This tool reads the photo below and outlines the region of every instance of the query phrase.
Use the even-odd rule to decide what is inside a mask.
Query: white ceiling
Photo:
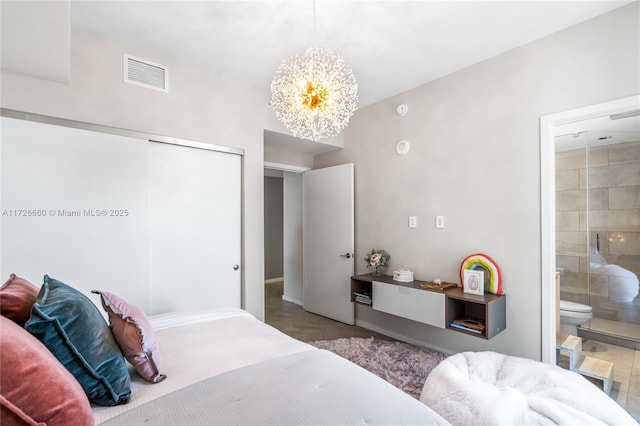
[[[199,66],[268,91],[272,77],[283,59],[297,53],[314,44],[329,48],[342,55],[351,66],[359,84],[359,107],[363,107],[550,34],[624,5],[630,1],[341,1],[315,0],[315,20],[313,0],[270,1],[85,1],[71,0],[71,26],[83,29],[163,57]]]
[[[301,52],[312,44],[327,47],[342,55],[351,66],[358,81],[361,108],[627,4],[629,0],[571,1],[405,1],[332,0],[188,1],[98,1],[94,0],[16,1],[2,0],[2,67],[29,74],[64,82],[69,79],[69,26],[92,32],[156,56],[205,68],[268,92],[271,80],[282,59]],[[337,148],[333,145],[301,140],[271,131],[265,135],[265,147],[311,155]],[[615,123],[588,122],[589,132],[567,128],[562,133],[584,132],[577,138],[564,137],[564,143],[575,144],[584,139],[602,137],[598,125],[606,125],[608,134],[617,134],[617,139],[629,137],[627,130],[610,129],[609,124],[622,125],[622,120]]]

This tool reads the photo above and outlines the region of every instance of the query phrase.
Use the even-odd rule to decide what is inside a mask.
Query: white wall
[[[302,225],[303,216],[302,211],[302,173],[283,172],[284,222],[284,288],[283,299],[302,305],[303,301],[303,258],[302,254],[303,250]]]
[[[228,79],[118,44],[79,30],[71,30],[71,76],[69,85],[2,70],[1,81],[1,106],[5,108],[190,140],[245,149],[243,164],[243,238],[244,250],[243,269],[245,285],[245,308],[260,319],[264,318],[263,257],[263,129],[281,129],[280,125],[267,105],[269,94]],[[122,83],[122,52],[170,66],[170,90],[169,94]]]
[[[458,282],[459,264],[465,256],[478,252],[490,254],[502,268],[507,299],[507,329],[490,341],[464,336],[383,314],[358,306],[356,317],[362,324],[453,352],[468,350],[492,350],[541,360],[541,286],[554,284],[541,281],[540,176],[540,116],[633,95],[640,93],[640,41],[638,1],[609,13],[419,87],[356,112],[344,134],[345,149],[315,156],[314,169],[349,162],[355,162],[356,226],[356,273],[367,273],[363,255],[373,247],[384,248],[392,255],[391,265],[405,264],[413,268],[418,279],[440,278]],[[411,150],[407,156],[395,154],[395,144],[402,139],[410,140]],[[406,102],[410,109],[405,117],[396,116],[395,106]],[[446,229],[434,229],[435,215],[446,216]],[[412,214],[418,217],[418,228],[409,230],[406,219]]]
[[[273,133],[268,134],[265,131],[264,161],[270,163],[275,163],[290,166],[295,166],[310,169],[313,165],[313,155],[306,153],[284,148],[285,147],[277,146],[268,143],[269,139],[273,137]]]

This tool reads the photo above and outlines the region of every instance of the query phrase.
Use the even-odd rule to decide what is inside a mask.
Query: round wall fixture
[[[396,107],[396,113],[401,116],[405,116],[407,114],[408,110],[408,105],[406,104],[401,104]]]
[[[405,155],[409,152],[410,148],[410,144],[409,141],[405,140],[400,140],[396,145],[396,152],[400,155]]]

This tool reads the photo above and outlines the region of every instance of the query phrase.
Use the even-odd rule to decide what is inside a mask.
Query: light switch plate
[[[445,228],[445,217],[443,216],[436,216],[435,219],[435,225],[436,229],[441,229]]]
[[[409,228],[417,228],[417,217],[415,216],[409,216],[408,220],[408,224]]]

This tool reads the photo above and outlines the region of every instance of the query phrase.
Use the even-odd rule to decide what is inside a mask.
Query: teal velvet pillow
[[[45,275],[43,285],[33,306],[30,319],[25,325],[26,329],[43,343],[79,382],[90,401],[97,404],[111,406],[129,402],[131,393],[129,373],[123,356],[105,320],[96,306],[84,295],[66,284]]]

